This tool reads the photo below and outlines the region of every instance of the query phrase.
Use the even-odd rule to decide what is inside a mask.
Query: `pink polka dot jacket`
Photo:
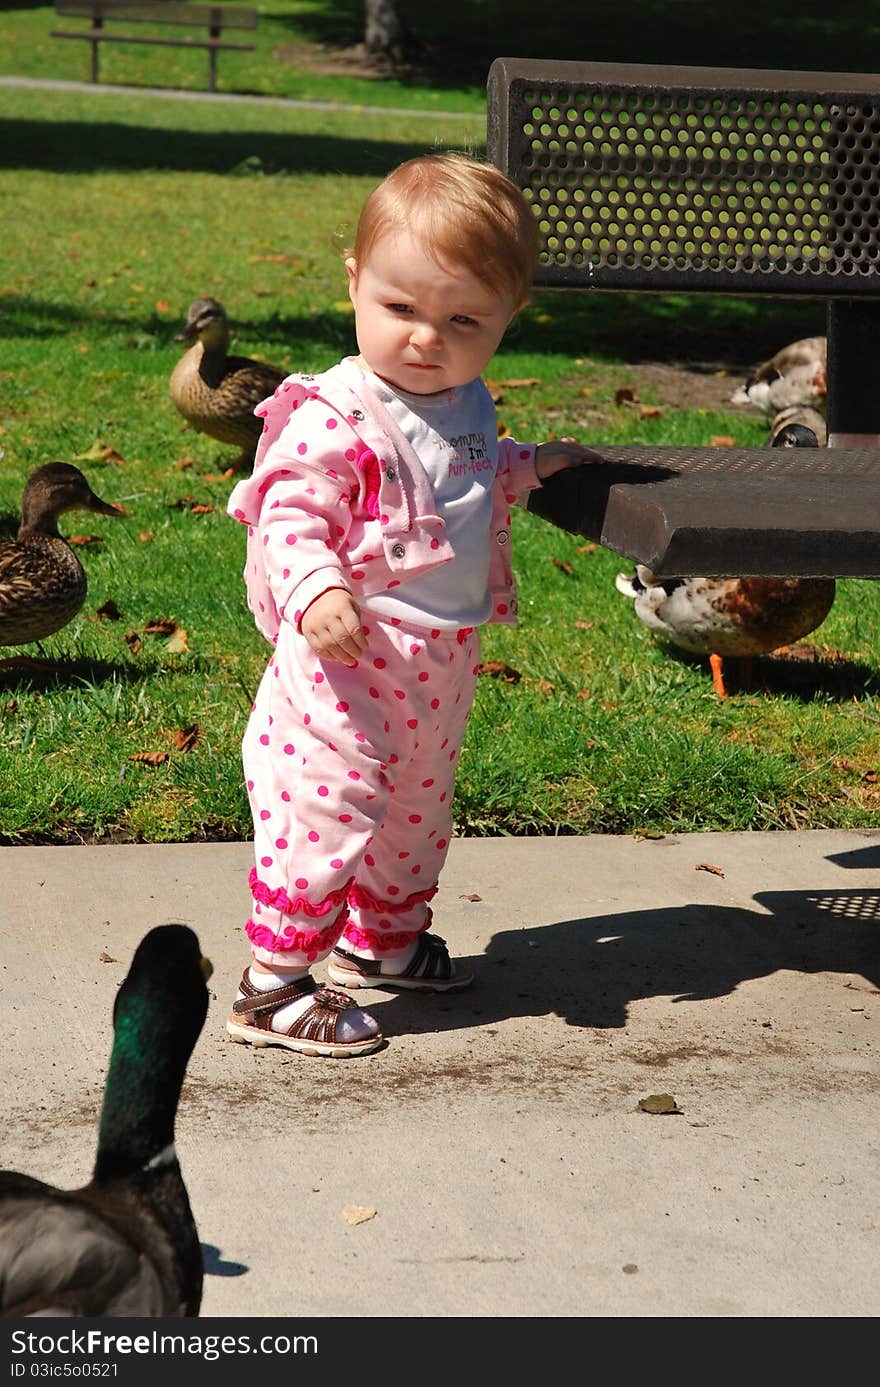
[[[415,454],[369,388],[355,359],[347,358],[319,376],[292,374],[254,412],[265,421],[251,476],[235,485],[228,503],[229,514],[248,527],[245,579],[248,605],[261,632],[274,644],[284,618],[297,627],[305,609],[328,588],[344,588],[356,599],[388,590],[453,558],[426,474]],[[499,440],[499,463],[492,491],[491,547],[489,573],[493,621],[511,623],[516,621],[516,594],[510,559],[510,505],[524,502],[527,492],[540,484],[535,471],[535,445]]]

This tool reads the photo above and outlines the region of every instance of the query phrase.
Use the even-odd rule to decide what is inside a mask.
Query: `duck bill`
[[[125,508],[119,505],[105,502],[92,493],[87,504],[88,509],[101,514],[113,516],[122,516],[127,514]]]

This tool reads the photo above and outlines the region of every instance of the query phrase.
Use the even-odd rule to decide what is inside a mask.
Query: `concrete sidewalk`
[[[178,1149],[207,1258],[203,1316],[872,1317],[880,1313],[880,1122],[878,1050],[880,1031],[880,832],[704,834],[654,840],[608,837],[455,840],[435,905],[436,930],[479,972],[473,991],[443,998],[361,992],[391,1040],[386,1050],[355,1061],[320,1060],[229,1044],[222,1025],[245,958],[248,844],[0,849],[4,1031],[4,1164],[69,1187],[90,1176],[116,989],[145,930],[170,919],[190,923],[215,966],[212,1007],[190,1066],[178,1120]],[[659,1092],[675,1096],[680,1115],[647,1115],[637,1102]],[[347,1204],[377,1210],[367,1222],[346,1222]]]

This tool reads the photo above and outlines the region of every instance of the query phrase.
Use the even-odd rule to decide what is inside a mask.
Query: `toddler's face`
[[[437,263],[411,234],[403,233],[378,239],[366,263],[359,265],[351,258],[345,262],[349,273],[349,294],[355,310],[357,340],[362,358],[375,375],[412,394],[428,395],[466,384],[481,374],[495,352],[517,306],[511,296],[499,296],[464,267]]]

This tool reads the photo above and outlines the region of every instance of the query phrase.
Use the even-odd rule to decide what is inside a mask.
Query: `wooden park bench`
[[[91,82],[99,81],[99,47],[103,42],[136,43],[208,50],[209,91],[216,91],[217,55],[219,50],[249,51],[256,47],[252,42],[231,41],[223,36],[227,30],[256,30],[259,18],[257,9],[228,4],[186,3],[179,0],[55,0],[55,12],[62,19],[82,18],[90,20],[90,27],[52,30],[52,37],[88,41],[91,45]],[[119,22],[125,26],[138,25],[187,27],[203,30],[206,36],[181,35],[170,37],[149,33],[111,32],[104,26]]]
[[[805,296],[827,300],[827,449],[603,447],[607,464],[560,473],[530,496],[530,509],[555,524],[647,565],[657,576],[880,577],[880,77],[870,75],[562,62],[500,58],[491,65],[488,86],[488,155],[523,191],[535,210],[542,237],[535,285],[586,290]]]

